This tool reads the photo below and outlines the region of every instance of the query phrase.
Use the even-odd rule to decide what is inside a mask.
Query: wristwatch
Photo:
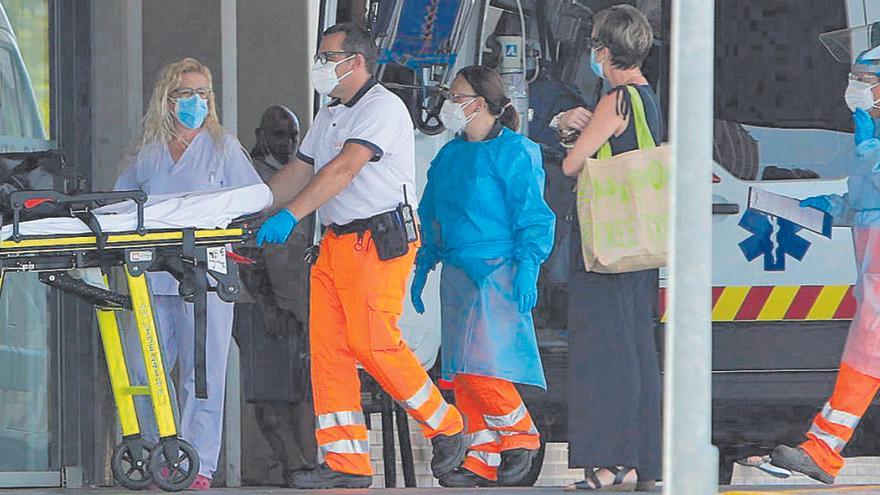
[[[561,120],[562,116],[566,113],[564,112],[560,112],[553,117],[550,122],[549,125],[550,128],[556,130],[560,130]]]

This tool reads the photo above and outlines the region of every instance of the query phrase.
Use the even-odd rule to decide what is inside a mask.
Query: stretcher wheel
[[[172,444],[176,444],[177,448],[171,447],[171,449],[166,448],[166,442],[161,443],[153,448],[150,461],[150,470],[152,474],[152,479],[158,487],[166,491],[179,491],[189,488],[198,475],[200,464],[196,450],[187,442],[181,439],[173,439]],[[168,450],[176,451],[175,455],[169,455]]]
[[[148,488],[152,482],[151,476],[149,468],[151,453],[153,446],[146,442],[138,442],[135,449],[139,448],[141,451],[138,459],[136,460],[133,454],[133,446],[128,442],[123,442],[115,447],[112,456],[111,467],[114,477],[119,484],[124,487],[131,490],[142,490]]]

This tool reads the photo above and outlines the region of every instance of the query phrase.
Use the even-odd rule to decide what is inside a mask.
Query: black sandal
[[[634,472],[636,468],[629,468],[621,466],[613,466],[615,467],[596,468],[592,468],[586,479],[575,483],[566,487],[566,491],[577,491],[581,490],[615,492],[629,492],[636,490],[637,481],[629,482],[625,481],[626,477],[630,472]],[[614,481],[609,485],[604,485],[596,474],[602,469],[606,469],[614,475]]]

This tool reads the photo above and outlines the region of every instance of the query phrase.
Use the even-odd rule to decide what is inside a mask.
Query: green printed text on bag
[[[581,243],[586,271],[606,273],[622,273],[661,267],[666,263],[668,246],[669,186],[671,163],[671,150],[667,144],[656,145],[647,124],[642,100],[637,88],[627,86],[632,105],[632,113],[639,149],[613,156],[609,142],[600,148],[596,159],[588,159],[578,179],[577,192],[577,209],[582,238]]]

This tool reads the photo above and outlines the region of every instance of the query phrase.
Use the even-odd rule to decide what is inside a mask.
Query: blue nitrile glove
[[[832,202],[828,196],[824,195],[820,196],[815,196],[804,199],[799,204],[800,207],[812,207],[822,211],[826,213],[831,213],[834,206]]]
[[[873,119],[868,112],[860,108],[853,113],[853,119],[855,127],[854,135],[855,143],[857,146],[862,144],[864,142],[875,137],[876,127]]]
[[[267,219],[261,226],[257,234],[257,246],[259,247],[266,243],[284,244],[299,221],[287,208],[283,208],[278,212]]]
[[[411,300],[413,307],[418,314],[424,314],[425,310],[424,304],[422,298],[422,293],[426,284],[429,271],[417,265],[414,274],[410,290]]]
[[[518,264],[513,283],[514,293],[514,297],[519,307],[520,313],[530,313],[537,303],[537,281],[540,268],[530,263],[521,263]]]
[[[413,279],[410,290],[411,301],[414,308],[418,314],[423,314],[425,310],[424,304],[421,296],[427,281],[428,273],[434,269],[439,261],[436,256],[433,250],[423,245],[418,251],[415,260],[415,267]]]

